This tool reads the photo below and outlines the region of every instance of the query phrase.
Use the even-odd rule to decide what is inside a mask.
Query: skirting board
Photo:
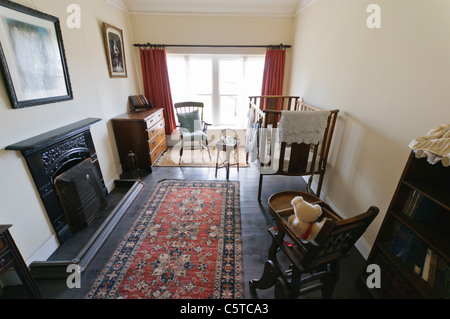
[[[52,236],[48,239],[34,252],[32,256],[25,261],[28,267],[33,261],[43,260],[47,260],[52,254],[59,246],[59,242],[57,238],[56,234],[52,234]]]

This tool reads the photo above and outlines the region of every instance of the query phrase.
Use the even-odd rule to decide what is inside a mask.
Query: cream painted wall
[[[295,34],[291,82],[289,92],[303,96],[306,102],[329,109],[337,108],[341,110],[337,125],[323,191],[341,213],[348,217],[366,210],[371,205],[379,206],[381,213],[362,239],[362,251],[365,256],[372,246],[397,184],[410,151],[408,144],[416,137],[425,135],[432,127],[450,123],[450,19],[450,0],[425,1],[421,0],[368,0],[318,0],[296,17],[294,29]],[[377,3],[381,9],[381,29],[369,29],[366,25],[367,14],[366,9],[370,3]]]
[[[5,151],[6,146],[48,131],[88,117],[97,117],[103,120],[92,125],[91,129],[103,175],[109,188],[113,187],[113,181],[121,173],[121,169],[110,122],[111,118],[126,111],[128,96],[139,92],[136,69],[131,38],[131,25],[129,15],[103,0],[23,0],[17,2],[32,8],[58,17],[60,21],[67,60],[74,97],[72,101],[37,106],[20,109],[12,109],[2,80],[0,80],[0,175],[2,176],[0,198],[0,224],[12,224],[11,232],[25,260],[29,263],[36,259],[47,258],[57,244],[53,230],[50,224],[25,162],[19,152]],[[111,79],[108,72],[101,25],[103,21],[122,29],[124,34],[125,50],[128,69],[128,77]],[[69,14],[65,10],[69,4],[79,4],[81,9],[81,29],[71,29],[65,24]]]
[[[230,16],[195,16],[143,15],[133,14],[131,20],[134,39],[134,43],[175,44],[246,45],[291,44],[293,38],[293,19],[289,17],[252,17]],[[236,49],[180,48],[167,47],[167,52],[208,53],[264,53],[266,49],[258,49],[250,51],[246,49]],[[287,82],[290,77],[290,49],[287,53],[285,87],[288,87]]]
[[[278,17],[274,18],[262,17],[218,16],[191,16],[143,15],[133,14],[132,19],[134,41],[141,43],[152,42],[150,43],[173,44],[252,44],[256,45],[263,44],[268,44],[289,43],[292,39],[292,23],[293,21],[291,17]]]

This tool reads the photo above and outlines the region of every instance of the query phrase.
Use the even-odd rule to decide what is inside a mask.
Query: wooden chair
[[[180,130],[180,137],[181,141],[180,156],[179,162],[181,162],[185,141],[191,142],[191,150],[194,150],[194,141],[199,141],[200,149],[207,149],[210,160],[211,160],[211,155],[208,143],[207,128],[210,124],[203,121],[203,115],[204,103],[200,102],[182,102],[176,103],[174,105],[178,119]]]
[[[267,289],[275,285],[275,298],[294,298],[321,288],[323,298],[331,298],[334,289],[339,277],[339,260],[349,255],[350,250],[378,214],[379,209],[373,205],[366,212],[351,218],[345,219],[340,218],[328,205],[315,196],[310,194],[296,191],[287,191],[274,194],[269,199],[269,211],[276,221],[277,226],[269,229],[269,233],[272,237],[272,244],[269,250],[269,257],[265,264],[262,277],[257,280],[250,280],[249,284],[252,295],[256,296],[256,289]],[[295,213],[290,201],[296,196],[301,196],[307,201],[313,204],[318,204],[322,207],[323,217],[326,221],[313,241],[308,242],[298,237],[287,222],[289,216]],[[283,252],[291,264],[285,273],[276,257],[279,251]]]
[[[318,196],[320,196],[322,186],[327,164],[328,157],[335,125],[339,110],[331,110],[327,119],[327,124],[322,136],[322,140],[317,144],[295,143],[288,144],[284,142],[280,143],[280,147],[277,149],[273,148],[269,150],[270,153],[275,152],[279,152],[273,158],[278,159],[277,168],[275,171],[267,168],[275,164],[271,161],[260,161],[260,175],[258,193],[258,200],[260,200],[264,175],[309,176],[307,187],[307,191]],[[263,130],[269,128],[274,129],[278,128],[278,126],[282,112],[278,110],[266,110],[261,111],[265,114],[263,118],[264,122],[262,126]],[[294,111],[302,112],[303,111],[324,111],[324,110],[307,104],[302,101],[298,101]],[[314,175],[319,175],[316,192],[313,192],[311,187]]]

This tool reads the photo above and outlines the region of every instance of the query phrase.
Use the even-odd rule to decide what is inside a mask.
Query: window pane
[[[219,80],[220,84],[219,89],[221,95],[227,95],[231,94],[234,95],[238,95],[242,91],[243,69],[243,59],[221,59],[219,62]]]
[[[212,93],[213,89],[212,58],[192,57],[189,60],[189,99],[193,101],[198,101],[204,103],[204,121],[211,123],[212,119]]]
[[[208,58],[199,58],[195,57],[190,59],[189,64],[189,89],[192,95],[195,96],[205,94],[212,94],[212,59]]]
[[[210,95],[203,94],[205,95],[200,95],[194,96],[192,100],[195,101],[199,102],[203,102],[204,104],[203,120],[208,123],[211,124],[212,122],[212,97],[211,93]]]
[[[221,58],[219,61],[219,82],[220,104],[220,124],[225,125],[240,125],[240,109],[242,108],[243,76],[244,66],[242,57],[241,59]]]
[[[223,125],[237,125],[242,124],[242,119],[240,103],[238,103],[238,98],[231,96],[221,96],[220,101],[220,123]]]
[[[262,82],[265,61],[264,57],[248,57],[245,62],[245,84],[246,98],[248,101],[248,96],[257,96],[261,94]]]
[[[185,101],[189,98],[188,86],[187,69],[186,60],[184,56],[175,56],[171,55],[167,57],[168,71],[169,75],[172,97],[174,103],[184,101]]]

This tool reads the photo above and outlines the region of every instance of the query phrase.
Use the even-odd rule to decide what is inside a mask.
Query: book
[[[397,232],[392,246],[392,250],[394,254],[398,257],[401,257],[404,251],[410,232],[405,226],[401,225]]]
[[[423,197],[421,193],[416,190],[411,190],[411,191],[405,203],[402,211],[406,216],[411,217],[414,213]]]
[[[430,259],[429,274],[427,280],[428,284],[432,287],[434,287],[435,275],[438,257],[438,255],[437,254],[433,252]]]
[[[416,190],[411,190],[408,195],[408,196],[403,205],[402,211],[406,216],[409,209],[409,207],[413,198],[413,197],[416,192]]]
[[[409,269],[413,270],[417,275],[421,275],[422,273],[423,268],[427,250],[427,247],[425,243],[421,240],[415,236],[414,235],[413,241],[411,245],[410,251],[405,263]]]
[[[401,255],[402,256],[400,256],[403,262],[406,263],[408,259],[411,249],[413,245],[414,239],[415,241],[415,236],[411,233],[410,233],[406,241],[405,246]]]
[[[450,266],[447,262],[446,265],[446,271],[445,284],[444,293],[443,291],[444,298],[450,298]]]
[[[426,197],[423,197],[417,205],[417,206],[411,214],[411,218],[415,220],[422,221],[431,221],[435,220],[438,213],[440,209],[440,206],[438,205],[430,199]]]
[[[392,248],[394,245],[395,240],[397,236],[397,234],[402,224],[396,221],[393,221],[392,227],[391,227],[389,232],[387,234],[385,241],[387,245],[387,246]]]
[[[402,211],[406,216],[410,218],[415,220],[426,221],[434,221],[439,211],[440,207],[430,199],[425,196],[416,190],[411,190],[403,206]]]
[[[428,248],[427,247],[427,251],[424,263],[422,275],[422,279],[424,279],[425,281],[429,281],[428,280],[430,273],[431,260],[432,256],[434,253],[432,249]]]
[[[427,247],[425,243],[423,241],[419,240],[416,243],[416,247],[414,247],[415,251],[415,253],[414,268],[413,266],[414,271],[417,275],[421,275],[423,270],[427,251]]]
[[[443,294],[445,290],[446,278],[446,272],[448,267],[446,261],[442,258],[438,258],[437,261],[435,271],[434,287],[438,293]]]

